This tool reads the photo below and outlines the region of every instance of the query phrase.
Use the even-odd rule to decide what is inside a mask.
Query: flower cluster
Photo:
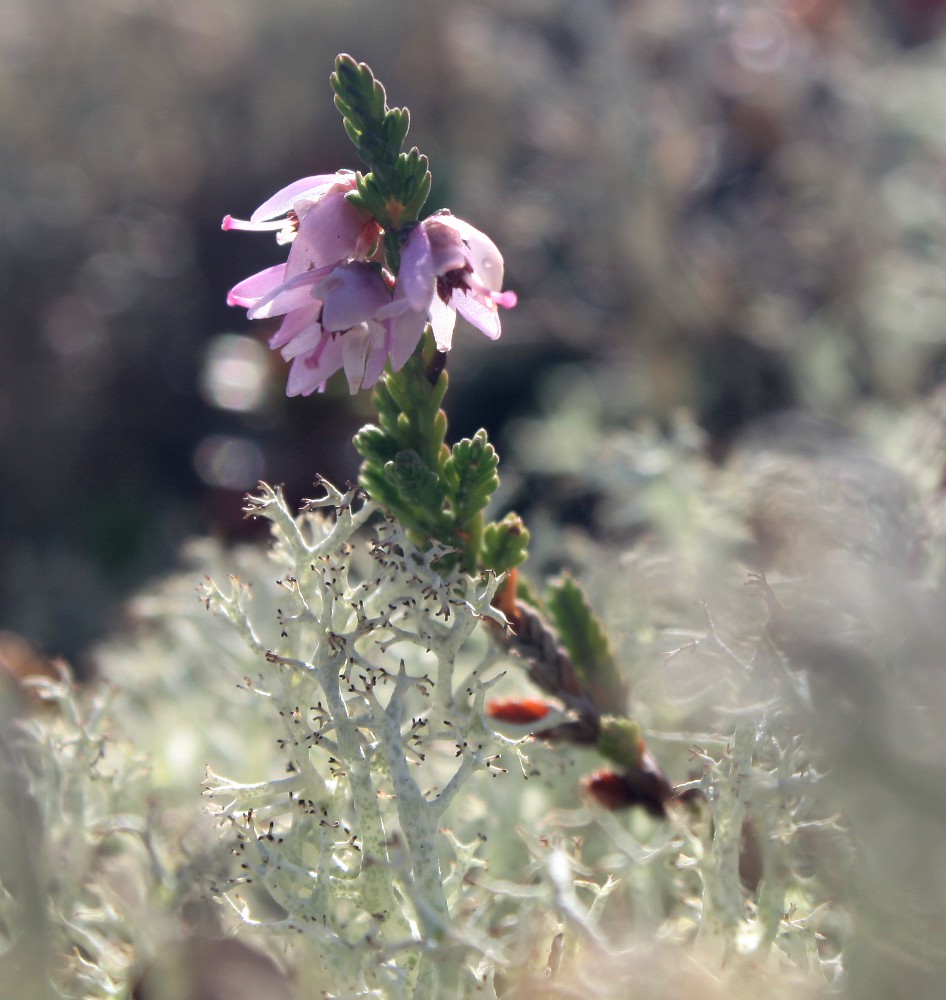
[[[287,261],[244,279],[228,292],[228,304],[247,308],[249,319],[283,318],[269,344],[291,362],[287,395],[307,395],[323,388],[328,377],[343,368],[352,393],[376,384],[388,360],[396,372],[414,351],[429,321],[439,350],[450,350],[457,312],[493,340],[501,335],[498,307],[512,308],[516,303],[515,292],[501,292],[504,267],[501,254],[489,237],[445,211],[404,229],[400,272],[396,278],[384,267],[381,226],[346,197],[356,189],[356,175],[348,170],[304,178],[277,192],[245,221],[225,216],[223,230],[277,231],[277,242],[291,245]]]

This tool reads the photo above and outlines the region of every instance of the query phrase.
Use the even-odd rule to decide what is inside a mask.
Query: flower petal
[[[487,299],[488,306],[477,296],[470,293],[454,289],[451,300],[458,313],[464,317],[467,321],[491,339],[496,340],[501,336],[501,325],[497,308],[491,300]]]
[[[293,310],[285,315],[278,330],[267,342],[270,349],[280,349],[304,333],[310,327],[314,327],[320,331],[318,316],[322,304],[314,299],[309,306]]]
[[[389,335],[390,355],[392,371],[398,371],[413,354],[422,335],[427,322],[427,313],[408,309],[399,314],[391,316],[386,322]]]
[[[279,264],[252,275],[231,288],[227,295],[227,305],[250,308],[265,296],[270,294],[285,281],[285,264]]]
[[[412,230],[402,249],[398,280],[399,289],[413,309],[426,311],[434,294],[435,288],[435,275],[430,242],[425,224],[420,224]]]
[[[390,352],[390,334],[381,326],[376,324],[369,324],[369,328],[377,325],[379,330],[372,330],[370,348],[366,359],[364,375],[361,386],[362,389],[367,389],[375,385],[382,374]]]
[[[328,378],[342,366],[342,338],[325,333],[317,349],[309,355],[301,356],[293,360],[290,370],[287,385],[287,396],[309,395],[322,387]]]
[[[321,323],[325,329],[331,331],[343,331],[371,319],[383,307],[391,303],[391,293],[377,269],[363,262],[353,261],[334,268],[313,290],[313,294],[324,301]]]
[[[425,219],[424,224],[431,246],[432,268],[434,275],[443,275],[452,270],[463,269],[467,266],[467,254],[461,237],[453,225],[449,224],[454,221],[453,217],[446,214],[441,214]]]
[[[371,338],[366,324],[361,324],[341,335],[344,368],[350,391],[353,395],[359,391],[365,376],[365,370],[368,353],[371,346]]]
[[[361,213],[345,199],[346,190],[336,185],[323,196],[321,200],[300,218],[299,227],[291,246],[287,262],[287,277],[293,277],[309,269],[324,267],[354,256],[363,242],[365,220]]]
[[[255,223],[277,218],[286,215],[300,201],[317,202],[331,186],[339,181],[339,174],[322,174],[303,178],[288,185],[277,192],[252,213],[251,221]]]
[[[468,251],[467,258],[479,280],[492,291],[498,292],[501,290],[504,276],[504,262],[501,253],[490,238],[463,220],[451,217],[451,223],[461,237]]]
[[[314,297],[313,290],[325,273],[324,269],[305,272],[286,281],[261,299],[247,311],[250,319],[262,319],[285,314],[293,310],[311,306]]]
[[[289,361],[304,354],[310,353],[318,347],[325,333],[319,325],[314,320],[298,331],[296,335],[289,340],[280,352],[283,359]]]
[[[437,273],[442,274],[447,270],[460,268],[468,262],[483,284],[492,291],[501,290],[504,274],[504,262],[502,256],[494,242],[485,234],[468,223],[448,213],[442,213],[431,217],[427,221],[452,232],[460,244],[463,260],[446,267],[442,270],[438,268]],[[448,245],[446,240],[441,237],[444,248]]]
[[[447,305],[440,299],[439,295],[435,295],[429,310],[430,321],[436,345],[439,350],[444,352],[449,351],[452,345],[453,333],[457,315],[455,309]],[[454,293],[454,300],[458,293]]]

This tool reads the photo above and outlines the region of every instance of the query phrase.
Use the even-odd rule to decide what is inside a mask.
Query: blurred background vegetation
[[[242,536],[241,497],[262,476],[303,497],[317,472],[340,482],[357,476],[351,437],[371,406],[334,383],[324,397],[286,400],[284,365],[264,349],[269,329],[224,305],[226,288],[282,254],[268,237],[220,232],[225,212],[244,217],[278,188],[299,176],[357,166],[330,98],[328,78],[337,51],[370,62],[394,103],[411,107],[412,141],[430,156],[435,178],[430,210],[447,205],[492,236],[507,257],[507,284],[521,293],[498,346],[465,329],[450,360],[452,432],[458,437],[484,424],[509,460],[506,499],[527,514],[539,495],[557,518],[596,525],[588,484],[530,453],[530,418],[555,415],[559,398],[575,391],[606,426],[630,426],[647,417],[668,428],[682,409],[692,413],[716,462],[771,414],[800,409],[841,430],[856,428],[865,403],[900,408],[936,386],[946,364],[946,69],[940,0],[749,0],[742,2],[687,0],[409,0],[394,4],[349,0],[0,0],[0,280],[5,328],[0,341],[0,628],[15,629],[49,652],[77,659],[112,624],[123,600],[145,579],[170,567],[183,539],[199,533]]]

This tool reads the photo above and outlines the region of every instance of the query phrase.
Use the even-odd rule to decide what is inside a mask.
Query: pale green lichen
[[[332,491],[297,517],[276,491],[264,490],[251,506],[272,522],[274,544],[223,551],[205,541],[193,550],[208,580],[195,601],[196,568],[166,583],[136,603],[146,629],[100,658],[117,688],[108,716],[68,712],[30,718],[21,735],[45,746],[24,787],[49,816],[42,843],[81,843],[80,860],[97,856],[95,843],[118,847],[143,900],[116,924],[92,923],[111,947],[86,951],[53,967],[87,989],[128,996],[132,967],[156,951],[155,929],[191,894],[220,900],[222,925],[266,946],[296,977],[300,995],[544,997],[551,987],[590,996],[805,996],[849,990],[857,997],[881,996],[892,967],[922,985],[940,959],[922,930],[937,912],[937,885],[915,877],[937,840],[941,774],[925,715],[940,713],[932,664],[936,646],[937,559],[911,578],[893,572],[889,545],[850,549],[844,483],[862,484],[852,497],[858,516],[887,501],[874,468],[835,461],[837,484],[816,483],[821,501],[800,519],[810,534],[790,533],[772,558],[796,569],[751,576],[741,558],[755,509],[732,483],[737,466],[715,471],[683,446],[643,433],[602,444],[629,465],[609,467],[625,490],[634,467],[653,470],[626,501],[655,525],[652,535],[619,552],[587,542],[574,569],[610,628],[615,661],[630,684],[630,711],[670,779],[703,794],[659,822],[637,810],[609,812],[579,800],[580,776],[603,763],[595,749],[501,737],[483,719],[484,698],[530,693],[527,677],[495,636],[494,579],[447,571],[441,548],[419,546],[359,496]],[[92,732],[112,732],[151,760],[146,807],[140,782],[103,783],[71,753]],[[794,498],[805,481],[798,458],[771,453],[757,470],[773,518],[786,488]],[[675,509],[696,509],[704,496],[720,531],[679,529],[660,513],[672,480]],[[54,926],[76,897],[69,878],[39,883],[42,919]],[[132,817],[121,836],[88,817],[85,795],[51,793],[64,784],[105,796],[96,813]],[[211,764],[207,787],[220,829],[208,832],[197,809],[198,764]],[[44,930],[26,938],[50,942],[44,956],[68,954],[74,937]],[[9,889],[0,907],[8,928],[25,911]],[[88,900],[104,892],[105,870],[87,865]],[[909,968],[873,945],[886,939],[911,960]],[[920,855],[895,849],[908,828]],[[176,849],[172,831],[184,828],[187,852]],[[238,853],[221,861],[218,844]]]
[[[27,683],[34,696],[18,713],[4,711],[0,724],[0,980],[8,994],[39,1000],[58,998],[97,1000],[127,995],[132,965],[147,956],[161,929],[145,917],[170,880],[148,822],[147,774],[136,754],[111,736],[113,693],[106,688],[84,695],[64,670],[59,680],[36,678]],[[4,691],[5,709],[13,692]]]
[[[232,624],[258,659],[259,673],[244,682],[277,727],[287,773],[267,783],[244,784],[209,775],[208,794],[236,830],[242,874],[220,889],[246,920],[255,922],[251,908],[236,897],[243,883],[264,889],[283,913],[278,919],[263,921],[270,932],[301,932],[314,954],[347,989],[383,988],[395,995],[432,990],[441,979],[462,977],[463,949],[458,947],[445,886],[446,867],[455,862],[449,840],[438,834],[445,814],[467,778],[478,770],[497,768],[501,743],[482,720],[485,694],[502,673],[487,646],[479,662],[457,674],[459,652],[484,618],[504,627],[490,603],[498,581],[492,575],[476,581],[455,570],[442,577],[434,567],[446,552],[440,545],[419,549],[394,522],[381,521],[369,542],[354,537],[376,508],[352,492],[342,495],[331,487],[296,520],[288,511],[280,493],[264,486],[248,510],[271,521],[276,555],[292,569],[281,581],[280,636],[274,648],[265,648],[250,617],[246,589],[235,579],[225,588],[208,581],[203,592],[206,605]],[[364,562],[359,576],[352,565],[356,546]]]

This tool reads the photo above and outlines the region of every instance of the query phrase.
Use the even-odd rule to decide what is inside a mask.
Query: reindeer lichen
[[[355,489],[343,495],[325,483],[325,496],[308,502],[299,519],[291,515],[280,492],[266,486],[249,502],[248,513],[270,520],[276,555],[290,570],[280,579],[279,642],[273,649],[263,647],[249,612],[247,590],[234,578],[225,586],[207,580],[202,596],[210,609],[226,618],[258,658],[259,672],[244,684],[279,725],[285,773],[267,782],[241,783],[210,773],[206,787],[223,820],[233,826],[241,872],[219,890],[247,922],[262,923],[270,932],[301,933],[314,955],[352,989],[384,987],[392,996],[428,994],[445,977],[461,977],[465,958],[452,924],[447,876],[457,857],[450,839],[438,833],[447,811],[466,779],[478,771],[496,769],[503,742],[484,722],[484,697],[502,673],[489,646],[472,669],[457,670],[460,650],[485,618],[501,629],[505,623],[491,604],[497,582],[492,574],[472,579],[455,567],[444,574],[446,548],[435,543],[422,549]],[[278,918],[257,918],[245,894],[247,885],[258,895],[261,888],[282,913]],[[377,526],[359,533],[373,514]]]

